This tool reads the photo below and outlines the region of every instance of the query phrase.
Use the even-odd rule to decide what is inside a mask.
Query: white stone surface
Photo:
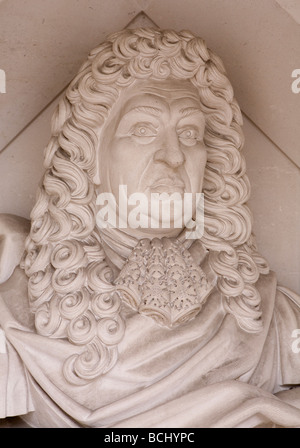
[[[277,287],[277,280],[253,247],[251,215],[244,203],[250,189],[239,152],[243,140],[240,125],[243,119],[236,107],[228,79],[219,72],[217,59],[208,53],[203,42],[190,36],[169,31],[161,31],[159,40],[155,31],[139,30],[135,33],[121,32],[104,46],[98,47],[71,86],[53,121],[52,140],[45,153],[48,166],[32,219],[32,227],[21,269],[18,260],[9,260],[21,246],[11,235],[21,219],[1,214],[2,266],[12,261],[16,269],[0,289],[0,323],[7,341],[7,354],[1,352],[0,417],[26,415],[25,422],[34,427],[206,427],[297,427],[300,420],[300,396],[299,383],[300,360],[291,337],[300,324],[300,297],[283,287]],[[164,239],[135,238],[131,231],[95,226],[96,195],[102,190],[114,193],[114,187],[128,178],[128,186],[139,192],[175,190],[193,192],[201,191],[201,180],[206,166],[206,175],[203,187],[206,198],[204,234],[189,243],[186,237],[187,225],[177,228],[175,241],[168,239],[170,227],[166,228]],[[250,172],[255,174],[253,184],[269,231],[280,210],[285,218],[281,190],[299,169],[249,120],[246,134],[258,153],[249,152]],[[31,150],[35,131],[40,132],[51,109],[47,108],[13,143],[26,135]],[[35,172],[35,148],[29,160],[28,173]],[[153,79],[133,79],[149,72],[150,66]],[[100,77],[115,90],[98,86]],[[207,89],[202,89],[205,74],[211,81]],[[284,230],[293,231],[290,222],[284,222]],[[275,245],[280,236],[270,232]],[[213,95],[227,99],[217,102]],[[120,89],[121,82],[131,87]],[[19,160],[24,160],[24,147]],[[193,78],[194,86],[186,80]],[[151,229],[147,235],[156,236]],[[276,255],[281,256],[279,244]],[[261,194],[262,186],[268,194]]]
[[[299,197],[300,181],[299,170],[284,154],[294,162],[299,163],[300,128],[298,124],[300,113],[300,96],[291,92],[291,71],[299,65],[299,25],[274,1],[239,1],[235,0],[217,1],[159,1],[87,1],[72,2],[68,0],[61,2],[40,0],[38,8],[32,0],[5,0],[0,3],[1,57],[0,68],[5,69],[7,76],[7,94],[0,94],[0,147],[4,146],[34,118],[38,116],[0,155],[0,211],[28,217],[34,202],[36,186],[42,174],[43,150],[50,135],[50,117],[57,101],[51,102],[57,94],[71,79],[91,48],[102,40],[107,33],[122,28],[143,8],[160,27],[188,28],[203,36],[209,44],[224,60],[238,99],[245,113],[263,132],[245,117],[246,146],[245,151],[252,188],[251,206],[255,219],[254,227],[261,250],[266,256],[282,283],[300,293],[299,226]],[[279,146],[280,150],[263,134],[265,133]],[[50,102],[50,106],[39,115],[40,111]],[[266,227],[271,219],[271,228]]]

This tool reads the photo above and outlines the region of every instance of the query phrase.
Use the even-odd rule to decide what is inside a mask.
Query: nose
[[[174,169],[179,167],[185,162],[185,158],[184,154],[181,149],[177,134],[175,130],[166,130],[165,131],[163,140],[161,141],[160,148],[155,152],[154,157],[154,161],[159,162],[165,163],[170,167]]]

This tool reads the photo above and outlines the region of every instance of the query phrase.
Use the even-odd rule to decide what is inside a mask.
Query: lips
[[[174,179],[167,177],[168,178],[163,178],[159,179],[153,183],[150,187],[151,191],[158,192],[168,192],[166,193],[178,192],[183,193],[183,192],[185,188],[185,184],[179,179]]]

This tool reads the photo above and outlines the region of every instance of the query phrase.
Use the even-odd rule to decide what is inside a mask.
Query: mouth
[[[150,190],[154,192],[164,192],[171,193],[176,192],[183,193],[185,188],[185,185],[181,180],[177,179],[165,178],[161,178],[163,179],[159,179],[150,186]]]

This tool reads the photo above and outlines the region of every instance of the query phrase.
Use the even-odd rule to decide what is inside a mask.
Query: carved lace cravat
[[[190,253],[179,241],[166,238],[160,239],[156,238],[152,240],[142,239],[133,250],[115,281],[123,301],[141,314],[151,317],[159,324],[170,328],[183,323],[195,317],[201,309],[212,288],[203,270],[196,265]]]

